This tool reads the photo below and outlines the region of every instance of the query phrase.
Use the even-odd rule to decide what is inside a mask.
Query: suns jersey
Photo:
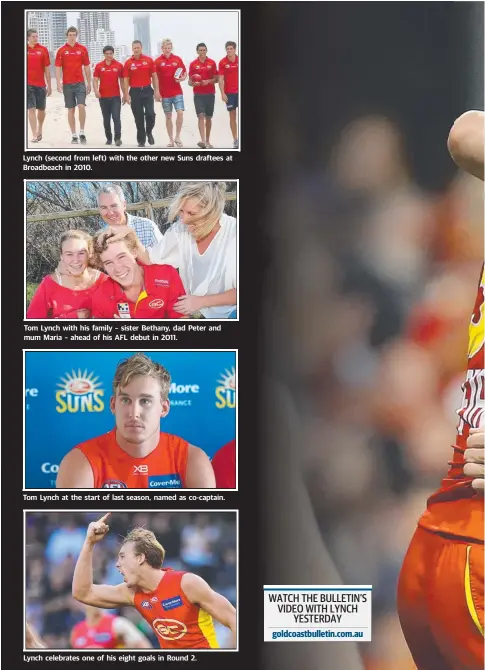
[[[140,590],[136,591],[134,597],[134,606],[149,624],[156,634],[161,648],[172,649],[206,649],[219,648],[213,622],[212,617],[197,605],[189,602],[182,589],[181,583],[184,572],[165,569],[161,581],[155,590],[147,593]]]
[[[466,377],[462,387],[463,394],[461,408],[457,411],[459,420],[453,455],[447,475],[442,481],[440,489],[429,498],[427,510],[418,524],[427,529],[471,539],[483,541],[484,533],[484,507],[483,498],[478,497],[471,487],[471,478],[464,475],[464,452],[470,428],[479,428],[482,422],[485,405],[484,398],[484,333],[485,313],[484,296],[485,266],[482,266],[482,272],[474,308],[469,327],[468,363]]]
[[[85,455],[91,466],[94,477],[94,488],[149,488],[154,489],[185,488],[188,451],[188,442],[179,437],[165,433],[160,433],[159,443],[155,449],[145,457],[139,458],[132,457],[122,450],[116,440],[116,429],[76,446]]]
[[[110,614],[104,614],[95,626],[89,626],[86,620],[80,622],[73,627],[71,634],[71,645],[73,649],[109,649],[124,648],[124,646],[119,638],[118,638],[114,629],[114,624],[117,617]]]

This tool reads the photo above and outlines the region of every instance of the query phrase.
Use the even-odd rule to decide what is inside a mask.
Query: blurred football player
[[[107,613],[96,607],[85,605],[86,618],[74,626],[71,632],[70,641],[73,649],[115,649],[119,648],[138,649],[152,648],[151,643],[132,622],[125,617]]]

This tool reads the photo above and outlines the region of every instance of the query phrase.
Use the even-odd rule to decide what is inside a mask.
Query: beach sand
[[[185,104],[184,123],[180,137],[185,147],[172,149],[166,147],[169,141],[165,124],[165,117],[160,102],[155,102],[156,121],[154,131],[155,145],[151,146],[147,144],[145,150],[137,147],[136,128],[130,105],[122,105],[121,116],[123,146],[105,146],[106,138],[104,132],[103,121],[99,102],[92,91],[86,100],[86,120],[85,131],[87,139],[87,145],[71,145],[71,134],[68,124],[63,95],[57,91],[56,82],[52,80],[52,95],[47,98],[46,117],[43,129],[43,139],[37,143],[32,143],[30,126],[28,126],[28,141],[27,148],[32,150],[69,149],[77,151],[81,149],[92,150],[112,150],[119,151],[128,149],[142,151],[152,150],[181,152],[185,149],[198,149],[197,144],[200,139],[192,92],[188,86],[184,87],[184,100]],[[215,101],[215,107],[210,140],[215,149],[232,149],[232,136],[229,125],[229,115],[217,89]],[[79,133],[78,114],[76,110],[76,128]],[[172,119],[175,126],[175,113],[172,113]]]

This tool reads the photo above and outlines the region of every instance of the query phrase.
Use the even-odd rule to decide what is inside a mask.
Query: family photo
[[[26,319],[237,319],[238,250],[237,219],[238,181],[160,181],[116,182],[26,181],[26,241],[25,256]]]
[[[106,11],[26,11],[26,109],[26,149],[56,149],[84,145],[90,149],[120,149],[149,148],[155,150],[208,149],[239,149],[238,117],[239,97],[239,10],[221,11],[163,11],[136,13],[125,11],[110,12]]]

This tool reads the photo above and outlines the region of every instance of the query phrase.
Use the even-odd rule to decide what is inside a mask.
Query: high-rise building
[[[115,59],[120,62],[124,64],[124,63],[129,57],[131,52],[130,51],[127,45],[120,45],[115,47]]]
[[[139,40],[143,46],[143,53],[148,56],[152,56],[150,34],[150,17],[149,13],[140,13],[134,15],[133,19],[134,29],[134,40]]]
[[[80,43],[86,46],[96,41],[97,30],[101,29],[106,31],[110,31],[109,20],[109,12],[103,11],[83,11],[79,13],[79,17],[77,21],[77,25],[79,33],[78,39]]]
[[[27,20],[28,28],[34,28],[38,31],[39,42],[47,48],[50,52],[54,52],[65,43],[66,39],[67,21],[67,12],[43,11],[27,12]]]
[[[95,41],[89,43],[88,48],[92,66],[104,59],[103,48],[106,46],[115,46],[115,33],[114,31],[98,28],[96,32],[96,37]],[[115,50],[115,59],[116,57],[116,48]]]
[[[52,51],[56,51],[61,46],[66,43],[67,37],[66,38],[67,24],[67,12],[51,11],[48,12],[50,25],[51,39],[51,45]]]

